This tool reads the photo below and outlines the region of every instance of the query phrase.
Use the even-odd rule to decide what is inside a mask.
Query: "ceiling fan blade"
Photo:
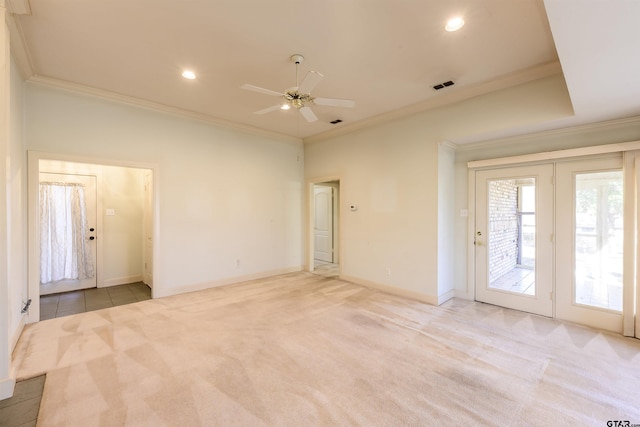
[[[275,111],[281,108],[281,104],[277,104],[267,108],[254,112],[254,114],[258,114],[260,115],[265,114],[270,112]]]
[[[263,88],[256,86],[248,84],[242,84],[244,85],[240,86],[242,89],[261,93],[268,95],[275,96],[283,96],[284,94],[279,92],[273,91],[269,89]]]
[[[300,112],[308,122],[313,122],[318,120],[318,119],[314,112],[308,107],[303,107],[299,109]]]
[[[298,88],[298,92],[302,94],[306,94],[310,93],[315,86],[322,80],[324,76],[320,73],[315,71],[309,71],[306,75],[304,79],[300,84]]]
[[[340,107],[351,108],[355,106],[355,101],[350,99],[323,98],[314,98],[313,102],[317,105]]]

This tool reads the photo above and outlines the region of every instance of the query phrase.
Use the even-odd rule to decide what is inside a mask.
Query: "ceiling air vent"
[[[436,90],[440,90],[446,87],[448,87],[454,85],[454,82],[450,80],[433,86],[433,89]]]

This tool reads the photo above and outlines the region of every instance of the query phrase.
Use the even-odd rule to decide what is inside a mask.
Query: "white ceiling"
[[[524,0],[91,0],[30,0],[30,14],[16,15],[15,21],[25,50],[22,67],[40,81],[68,83],[172,107],[221,121],[305,139],[404,110],[413,112],[440,97],[445,99],[510,75],[539,76],[530,70],[549,70],[559,59],[577,116],[573,122],[617,118],[640,114],[640,71],[638,57],[640,2],[633,0],[544,0]],[[325,77],[312,92],[313,96],[355,99],[355,109],[313,106],[319,121],[309,124],[293,110],[257,115],[252,112],[277,104],[277,98],[239,89],[244,82],[282,92],[296,83],[295,67],[288,58],[296,52],[306,57],[300,68],[301,78],[309,69],[321,72]],[[447,18],[463,14],[467,24],[455,34],[443,30]],[[437,92],[431,86],[447,80],[456,81],[453,87]],[[26,0],[8,0],[14,12],[27,8]],[[181,70],[189,68],[199,76],[193,82],[180,77]],[[540,123],[537,130],[563,123]],[[329,124],[334,119],[344,120],[340,125]]]

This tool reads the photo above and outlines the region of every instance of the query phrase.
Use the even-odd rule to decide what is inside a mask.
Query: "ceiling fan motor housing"
[[[300,64],[304,61],[304,57],[302,55],[298,54],[293,54],[292,56],[291,54],[290,60],[296,64]]]

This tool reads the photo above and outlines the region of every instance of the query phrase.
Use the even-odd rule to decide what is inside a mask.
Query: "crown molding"
[[[393,121],[427,111],[463,101],[482,95],[562,73],[560,61],[554,61],[505,75],[490,81],[463,88],[452,88],[452,90],[418,103],[370,118],[366,119],[332,130],[304,138],[304,143],[314,143],[353,132],[365,128]]]
[[[35,75],[28,80],[28,83],[48,87],[54,88],[81,94],[105,100],[108,100],[157,112],[164,113],[183,118],[191,119],[241,132],[264,137],[277,139],[284,142],[303,143],[302,139],[284,134],[265,130],[250,126],[244,125],[234,122],[216,118],[205,114],[194,112],[166,105],[91,87],[57,79]]]
[[[7,14],[5,20],[9,29],[10,39],[10,51],[11,55],[15,61],[24,80],[30,79],[34,74],[31,57],[26,44],[20,23],[15,19],[15,15],[22,13],[14,12],[14,3],[26,3],[26,6],[22,5],[20,10],[24,10],[24,7],[29,7],[27,15],[31,13],[29,5],[27,0],[23,2],[8,1],[9,13]]]
[[[508,137],[467,144],[457,144],[457,152],[474,151],[480,149],[486,149],[518,143],[532,142],[544,139],[566,135],[573,135],[593,132],[605,130],[613,128],[640,126],[640,116],[634,116],[632,117],[596,122],[547,130]]]
[[[467,162],[468,169],[479,169],[483,168],[504,166],[525,163],[540,162],[557,160],[584,156],[597,155],[639,150],[640,148],[640,141],[629,141],[631,142],[618,143],[558,150],[514,156],[490,159],[471,161]]]
[[[454,151],[457,151],[458,149],[458,145],[454,143],[447,140],[443,140],[438,142],[438,146],[441,147],[446,147]]]

